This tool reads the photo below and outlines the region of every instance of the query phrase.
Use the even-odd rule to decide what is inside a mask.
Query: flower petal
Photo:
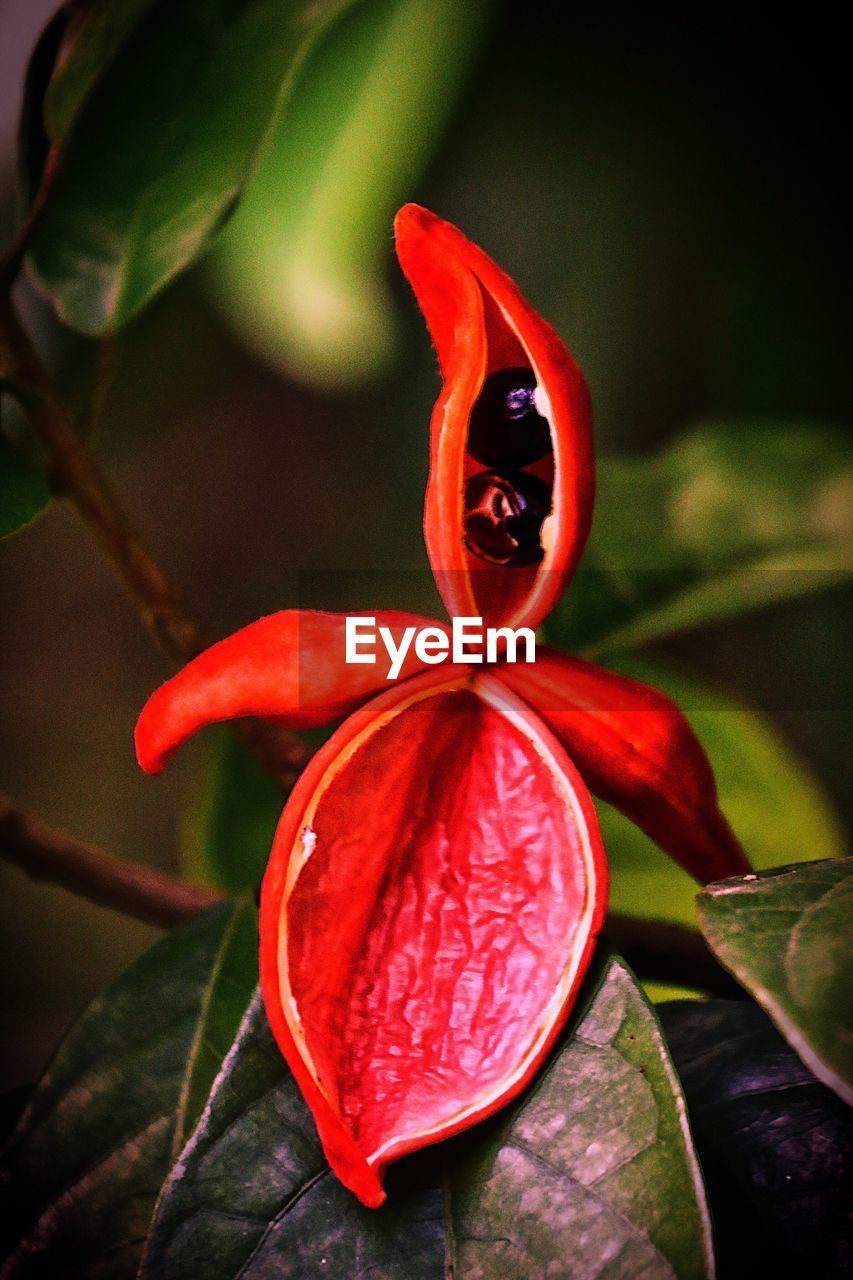
[[[138,762],[148,773],[158,773],[177,747],[204,725],[242,716],[257,716],[277,720],[295,729],[321,726],[346,714],[379,689],[387,686],[387,667],[379,653],[376,665],[348,665],[345,660],[345,615],[291,609],[262,618],[205,650],[151,696],[140,715],[135,734]],[[423,617],[397,612],[380,612],[375,615],[377,625],[389,628],[397,645],[405,628],[438,625]],[[410,645],[398,679],[404,679],[425,667]]]
[[[534,712],[491,676],[446,666],[388,691],[346,720],[308,766],[285,807],[263,886],[261,906],[261,982],[271,1026],[315,1117],[329,1161],[340,1179],[370,1207],[382,1203],[381,1170],[393,1159],[459,1131],[501,1107],[529,1082],[568,1014],[602,921],[607,882],[593,805],[563,749]]]
[[[451,615],[484,617],[490,625],[536,626],[554,605],[577,564],[588,534],[593,504],[594,470],[589,395],[582,375],[561,339],[524,299],[516,286],[487,256],[450,224],[417,205],[407,205],[398,212],[395,223],[397,255],[420,304],[437,349],[444,384],[432,416],[430,476],[425,507],[425,533],[429,558],[444,602]],[[499,462],[495,465],[505,486],[511,483],[522,507],[540,513],[522,537],[521,553],[508,561],[509,547],[474,552],[471,525],[465,520],[466,484],[478,476],[480,496],[483,488],[482,454],[471,441],[474,408],[483,408],[486,381],[509,370],[529,373],[536,384],[536,424],[546,419],[547,456],[507,469]],[[539,530],[543,490],[551,511]]]
[[[617,807],[701,884],[750,871],[750,864],[718,806],[713,771],[705,753],[684,715],[665,695],[639,681],[604,670],[594,664],[545,648],[538,648],[535,664],[501,667],[499,678],[535,707],[558,736],[592,792]]]

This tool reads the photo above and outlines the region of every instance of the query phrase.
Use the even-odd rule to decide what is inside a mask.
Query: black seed
[[[533,395],[537,380],[530,368],[510,368],[493,373],[486,378],[480,394],[471,411],[467,443],[468,452],[479,462],[493,467],[524,466],[541,458],[551,451],[551,435],[548,421],[536,411]]]
[[[541,527],[550,510],[551,493],[548,485],[532,474],[510,470],[503,475],[486,471],[471,476],[465,485],[465,542],[469,550],[481,559],[493,564],[515,567],[536,564],[542,559],[543,551],[540,543]]]

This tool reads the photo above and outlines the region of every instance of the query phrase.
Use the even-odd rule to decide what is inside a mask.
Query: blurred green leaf
[[[374,376],[388,361],[395,338],[392,302],[386,282],[392,219],[397,206],[411,196],[447,120],[494,8],[484,0],[375,0],[355,8],[314,48],[300,81],[279,117],[273,137],[237,213],[210,260],[210,276],[219,309],[242,339],[276,365],[307,382],[323,385],[350,385]]]
[[[590,542],[580,570],[547,626],[548,637],[569,649],[595,657],[640,646],[658,638],[829,587],[853,575],[853,454],[848,433],[806,425],[772,430],[709,424],[697,427],[656,456],[630,459],[601,458],[595,516]]]
[[[159,0],[134,30],[82,104],[70,132],[61,145],[61,166],[47,205],[31,239],[30,259],[35,275],[66,323],[85,334],[101,334],[119,328],[202,251],[238,201],[275,115],[312,40],[345,7],[347,0],[172,0]]]
[[[587,985],[589,1004],[522,1101],[449,1145],[423,1152],[388,1172],[388,1203],[379,1210],[366,1210],[330,1175],[306,1107],[273,1042],[258,998],[250,1008],[201,1123],[166,1184],[153,1225],[144,1275],[150,1280],[219,1280],[239,1274],[246,1280],[283,1271],[293,1277],[380,1275],[386,1280],[500,1275],[508,1280],[540,1280],[558,1259],[565,1280],[596,1275],[635,1280],[638,1275],[702,1277],[712,1274],[710,1227],[680,1090],[654,1017],[621,960],[601,962]]]
[[[28,524],[46,507],[50,499],[50,491],[43,474],[31,464],[0,434],[0,538],[7,536]]]
[[[188,879],[230,892],[253,890],[259,884],[266,866],[276,827],[285,799],[280,787],[264,773],[244,745],[227,728],[214,732],[200,787],[185,816],[181,834],[181,870]]]
[[[34,1093],[3,1154],[0,1181],[4,1210],[1,1215],[3,1277],[93,1275],[109,1280],[133,1276],[158,1191],[172,1161],[174,1149],[196,1117],[257,979],[254,912],[241,903],[213,908],[157,943],[90,1007],[70,1033]]]
[[[701,930],[714,953],[766,1010],[791,1045],[817,1077],[853,1106],[853,941],[853,857],[803,866],[782,868],[759,875],[723,881],[705,888],[697,899]]]
[[[755,867],[771,867],[795,859],[804,861],[834,857],[846,851],[842,829],[830,801],[805,762],[785,742],[759,711],[667,668],[636,658],[621,658],[612,664],[618,671],[644,681],[670,696],[686,714],[714,766],[721,807]],[[599,801],[596,806],[611,869],[611,906],[615,910],[639,917],[665,919],[696,926],[696,883],[637,828],[611,806]]]
[[[782,1039],[764,1013],[751,1002],[713,1001],[666,1004],[658,1011],[684,1090],[713,1213],[720,1275],[729,1280],[755,1280],[755,1276],[792,1277],[819,1276],[823,1280],[841,1280],[853,1270],[853,1226],[849,1190],[853,1177],[853,1112],[817,1080]]]
[[[87,97],[156,0],[92,0],[73,15],[61,52],[61,56],[45,95],[43,110],[44,125],[51,140],[59,143],[67,137]]]
[[[287,797],[279,786],[259,766],[255,758],[225,725],[210,731],[210,744],[198,785],[183,818],[180,845],[181,870],[186,879],[231,893],[256,890],[265,871],[277,824]],[[334,725],[299,732],[311,755],[315,753],[331,734]]]
[[[21,202],[25,208],[30,205],[40,184],[50,144],[44,121],[44,98],[55,68],[59,51],[69,20],[67,8],[61,6],[43,29],[29,59],[24,83],[18,129],[17,168]]]

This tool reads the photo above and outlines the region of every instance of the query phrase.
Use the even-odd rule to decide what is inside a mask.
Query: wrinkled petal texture
[[[718,806],[715,782],[710,762],[684,715],[665,695],[638,681],[609,672],[591,663],[540,646],[535,665],[502,666],[499,678],[536,708],[566,748],[591,792],[618,808],[701,884],[750,871],[750,864]]]
[[[395,219],[397,255],[423,312],[438,353],[444,383],[431,422],[431,464],[425,511],[425,535],[429,558],[444,602],[451,616],[482,616],[489,625],[536,626],[553,607],[577,564],[589,533],[594,493],[594,462],[589,395],[583,376],[560,338],[526,301],[510,278],[453,226],[417,205],[406,205]],[[488,373],[520,365],[533,370],[551,428],[552,454],[530,470],[553,488],[551,514],[543,529],[544,557],[538,565],[496,567],[485,563],[465,549],[464,484],[479,467],[466,451],[470,414]]]
[[[189,737],[205,725],[242,716],[257,716],[276,720],[292,728],[309,728],[327,724],[351,711],[378,690],[387,686],[387,663],[379,651],[377,664],[345,664],[345,615],[291,609],[262,618],[207,649],[153,694],[141,713],[136,730],[136,748],[140,766],[149,773],[160,772],[169,756]],[[437,625],[430,620],[403,612],[378,612],[375,625],[389,627],[397,644],[405,628]],[[410,646],[398,680],[425,668]]]
[[[344,1182],[369,1205],[381,1202],[380,1170],[390,1160],[465,1127],[501,1106],[527,1083],[562,1025],[589,959],[605,906],[606,876],[594,813],[582,783],[561,748],[538,718],[493,679],[464,672],[449,683],[446,673],[420,677],[376,701],[345,723],[311,765],[287,804],[262,892],[262,981],[271,1024],[313,1110],[332,1166]]]

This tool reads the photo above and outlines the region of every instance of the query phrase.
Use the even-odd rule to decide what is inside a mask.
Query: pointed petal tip
[[[434,248],[437,239],[444,243],[448,237],[455,243],[465,243],[465,237],[454,226],[423,206],[413,203],[408,203],[399,209],[394,220],[394,235],[396,252],[406,275],[408,273],[404,260],[423,252],[428,248]]]
[[[417,203],[409,202],[399,209],[394,220],[394,229],[397,236],[411,232],[425,232],[442,221],[436,215]]]
[[[373,1168],[368,1164],[365,1171],[361,1173],[359,1177],[350,1188],[365,1207],[372,1209],[379,1209],[385,1202],[387,1197],[380,1180]]]
[[[156,730],[156,723],[158,719],[157,706],[161,691],[159,688],[147,701],[138,719],[134,732],[134,741],[137,761],[140,767],[146,774],[155,775],[163,771],[167,757],[160,747]]]

